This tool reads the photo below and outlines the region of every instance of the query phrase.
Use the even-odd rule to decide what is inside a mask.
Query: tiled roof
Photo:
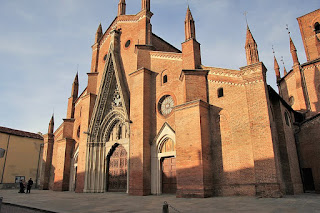
[[[43,140],[43,137],[41,135],[34,133],[18,130],[8,128],[4,127],[1,127],[0,125],[0,132],[2,133],[6,133],[11,135],[15,135],[18,136],[31,138]]]

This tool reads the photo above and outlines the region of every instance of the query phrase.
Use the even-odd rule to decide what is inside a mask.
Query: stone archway
[[[106,187],[106,191],[115,192],[126,192],[127,190],[127,177],[128,169],[127,156],[127,152],[123,146],[118,144],[115,144],[110,151],[107,157],[107,162]]]
[[[125,148],[126,154],[128,154],[129,140],[129,124],[124,118],[123,111],[115,109],[105,117],[95,138],[92,138],[93,142],[88,142],[88,149],[87,156],[86,169],[85,192],[103,192],[108,191],[109,185],[107,186],[109,178],[108,177],[109,161],[112,156],[114,151],[116,151],[117,146],[121,145]],[[126,162],[126,166],[128,167],[128,162]],[[126,183],[127,186],[127,180]]]
[[[174,158],[174,160],[176,156],[175,141],[175,133],[173,129],[166,123],[165,123],[155,138],[151,145],[151,194],[163,194],[163,161],[166,167],[166,172],[170,172],[169,173],[170,178],[164,181],[166,182],[167,180],[171,182],[171,175],[175,176],[174,173],[170,174],[172,169],[172,164],[176,163],[170,159],[170,166],[166,164],[169,158]],[[169,186],[170,189],[172,186]],[[171,185],[175,184],[170,184]],[[176,190],[171,190],[174,191]],[[175,192],[170,192],[173,193]]]

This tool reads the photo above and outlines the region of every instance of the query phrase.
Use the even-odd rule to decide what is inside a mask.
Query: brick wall
[[[320,150],[320,143],[319,145],[320,137],[319,131],[320,125],[320,116],[318,115],[312,118],[311,118],[303,123],[298,131],[298,142],[299,150],[300,154],[301,166],[302,169],[309,168],[312,170],[313,179],[316,192],[320,194],[320,166],[319,162]]]

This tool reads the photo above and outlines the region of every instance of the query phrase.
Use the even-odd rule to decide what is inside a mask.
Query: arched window
[[[314,30],[316,34],[320,33],[320,26],[319,22],[316,22],[314,25]]]
[[[163,84],[166,83],[167,83],[168,79],[167,75],[164,75],[163,78]]]
[[[217,91],[218,98],[223,97],[224,96],[223,89],[224,88],[219,88]]]
[[[117,137],[118,139],[122,139],[122,126],[120,123],[118,127]]]
[[[288,112],[287,111],[284,113],[285,117],[285,121],[288,127],[289,125],[290,127],[290,117]]]
[[[80,136],[80,124],[77,130],[77,136],[79,139]]]

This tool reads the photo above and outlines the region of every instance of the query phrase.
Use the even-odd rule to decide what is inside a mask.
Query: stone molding
[[[174,53],[166,52],[156,51],[152,51],[154,52],[150,52],[150,57],[153,59],[158,59],[173,60],[182,61],[182,53]]]

